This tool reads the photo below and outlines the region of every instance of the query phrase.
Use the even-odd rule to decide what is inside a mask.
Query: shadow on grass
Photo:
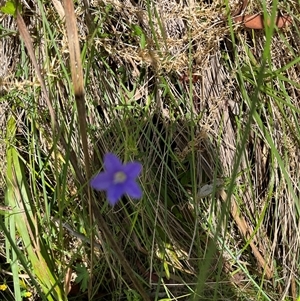
[[[222,177],[222,168],[218,155],[218,150],[211,144],[207,134],[191,121],[187,122],[182,120],[171,121],[157,113],[149,116],[138,116],[132,111],[126,117],[111,124],[98,141],[96,152],[95,166],[100,166],[103,155],[107,150],[117,152],[116,146],[124,144],[124,140],[130,132],[131,143],[125,151],[130,158],[141,161],[144,169],[141,184],[145,194],[141,201],[133,202],[124,197],[121,202],[105,214],[105,218],[133,269],[143,282],[153,300],[168,298],[172,300],[236,300],[238,291],[234,288],[234,282],[241,280],[239,272],[233,277],[229,276],[232,271],[229,258],[225,256],[219,238],[224,236],[224,230],[229,222],[228,209],[219,199],[217,185],[212,185]],[[130,282],[120,270],[118,279],[110,279],[107,292],[108,296],[101,300],[111,300],[118,295],[129,295],[129,291],[119,284],[124,281],[130,286]],[[206,197],[199,197],[200,187],[209,187]],[[103,194],[99,193],[100,206],[106,202]]]

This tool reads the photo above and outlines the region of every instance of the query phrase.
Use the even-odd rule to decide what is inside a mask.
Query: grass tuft
[[[269,20],[262,30],[253,30],[244,22],[238,23],[235,13],[240,6],[232,1],[214,2],[159,0],[122,1],[116,0],[46,2],[16,3],[7,0],[2,7],[0,33],[0,135],[1,169],[0,186],[0,300],[280,300],[299,300],[300,289],[299,268],[300,245],[299,220],[299,129],[298,74],[299,32],[297,28],[299,9],[293,2],[243,2],[243,15],[258,14]],[[108,152],[114,153],[124,162],[136,160],[142,163],[143,171],[139,181],[143,191],[143,198],[136,202],[125,196],[112,208],[108,203],[104,193],[90,190],[89,179],[103,169],[103,156]],[[278,30],[275,21],[279,13],[292,18],[292,23]]]

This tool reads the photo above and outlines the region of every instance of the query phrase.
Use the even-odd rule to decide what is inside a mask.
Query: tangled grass
[[[1,136],[1,203],[0,292],[2,300],[167,300],[299,300],[299,134],[298,73],[299,57],[298,6],[293,2],[251,2],[246,9],[246,13],[264,13],[275,17],[281,12],[293,18],[293,25],[278,30],[274,24],[259,31],[246,29],[243,25],[234,22],[231,14],[240,4],[232,2],[143,0],[137,1],[105,0],[76,2],[74,13],[71,1],[53,1],[21,2],[21,10],[13,17],[6,13],[1,14]],[[103,155],[111,151],[125,161],[138,160],[144,165],[140,183],[145,195],[138,203],[125,196],[114,208],[108,205],[104,194],[92,192],[88,184],[91,176],[102,168]]]

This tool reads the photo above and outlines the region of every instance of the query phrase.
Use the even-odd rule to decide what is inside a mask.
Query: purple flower
[[[122,195],[126,194],[133,198],[138,199],[142,197],[142,192],[140,186],[136,183],[136,179],[140,174],[142,169],[142,165],[137,162],[130,162],[123,165],[117,156],[111,153],[107,153],[104,157],[104,167],[105,171],[100,173],[93,178],[90,183],[91,187],[96,190],[105,190],[107,193],[107,198],[109,202],[112,206],[116,204],[118,200],[122,197]]]

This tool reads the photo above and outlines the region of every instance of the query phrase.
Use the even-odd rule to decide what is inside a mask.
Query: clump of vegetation
[[[0,49],[1,104],[0,109],[1,194],[0,298],[4,300],[278,300],[299,300],[300,289],[299,268],[300,243],[299,224],[299,112],[298,93],[299,33],[297,27],[299,7],[289,0],[282,3],[217,1],[134,0],[62,1],[10,1],[1,2]],[[108,193],[92,190],[91,185]],[[132,173],[126,166],[137,168]]]

